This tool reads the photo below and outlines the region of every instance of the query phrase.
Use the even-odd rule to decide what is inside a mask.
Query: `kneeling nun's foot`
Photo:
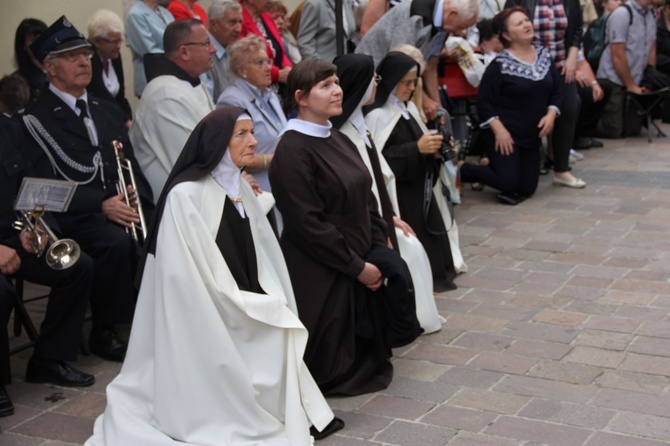
[[[497,195],[498,200],[501,204],[512,205],[516,205],[520,203],[527,198],[516,193],[501,193]]]
[[[318,431],[313,425],[310,429],[310,433],[316,440],[320,440],[325,438],[330,435],[342,429],[345,424],[343,420],[337,417],[335,417],[322,431]]]
[[[104,359],[117,362],[123,362],[127,348],[127,343],[121,339],[117,333],[112,328],[107,328],[103,329],[92,329],[89,340],[89,348],[92,353]]]
[[[65,361],[46,359],[30,358],[25,376],[26,382],[35,383],[42,383],[47,382],[66,387],[86,387],[95,383],[95,376],[77,370],[70,366]]]
[[[14,414],[15,410],[12,402],[8,394],[4,385],[0,384],[0,417],[6,417]]]

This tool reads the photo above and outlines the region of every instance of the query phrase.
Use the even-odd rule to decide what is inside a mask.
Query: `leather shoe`
[[[102,329],[92,329],[89,339],[89,347],[91,352],[100,357],[109,361],[122,362],[124,360],[127,348],[127,343],[121,339],[113,329],[109,328]]]
[[[0,384],[0,417],[6,417],[14,414],[15,410],[12,402],[4,386],[5,385]]]
[[[29,361],[25,378],[26,382],[37,383],[49,382],[60,386],[69,387],[88,387],[95,383],[95,376],[79,371],[70,366],[65,361],[45,359],[31,358]]]
[[[501,193],[497,195],[498,200],[501,204],[512,205],[516,205],[520,203],[527,198],[516,193]]]
[[[581,136],[583,137],[577,137],[574,142],[573,147],[574,150],[585,150],[590,148],[593,147],[591,142],[593,138]]]
[[[573,180],[569,181],[554,177],[553,180],[553,184],[556,186],[560,186],[578,189],[585,188],[586,184],[582,179],[576,178]]]
[[[335,418],[321,431],[316,430],[314,426],[310,427],[310,433],[314,438],[316,440],[320,440],[342,429],[345,425],[343,420],[337,417],[333,417]]]
[[[590,146],[594,148],[600,148],[604,146],[603,142],[592,138],[590,138]]]

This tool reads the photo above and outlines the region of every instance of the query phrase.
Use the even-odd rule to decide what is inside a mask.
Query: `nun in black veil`
[[[107,409],[96,421],[94,435],[86,445],[140,444],[144,446],[245,444],[308,445],[314,443],[309,428],[330,433],[343,425],[333,414],[303,362],[307,331],[298,318],[291,283],[279,245],[249,183],[240,179],[240,171],[253,155],[256,144],[251,118],[242,108],[224,107],[211,113],[195,128],[166,183],[151,224],[151,234],[142,263],[143,268],[138,302],[127,355],[120,374],[107,388]]]

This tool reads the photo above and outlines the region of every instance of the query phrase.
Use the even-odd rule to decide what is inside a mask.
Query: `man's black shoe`
[[[322,431],[318,432],[314,426],[310,427],[310,433],[314,438],[315,440],[319,440],[323,439],[332,434],[342,429],[345,425],[343,420],[337,417],[335,417]]]
[[[6,417],[14,414],[15,410],[11,400],[4,386],[5,385],[0,384],[0,417]]]
[[[595,141],[591,139],[593,138],[587,137],[577,137],[575,140],[572,148],[577,151],[581,150],[585,150],[590,148],[593,147],[591,141]]]
[[[516,205],[520,203],[527,198],[515,193],[501,193],[497,195],[498,200],[501,204],[512,205]]]
[[[592,138],[588,138],[590,139],[590,146],[594,148],[600,148],[604,146],[603,142]]]
[[[26,382],[37,383],[49,382],[58,385],[66,387],[88,387],[95,383],[95,376],[79,371],[70,366],[65,361],[45,359],[31,358],[29,361],[25,378]]]
[[[127,343],[122,340],[114,330],[110,328],[98,329],[94,328],[91,332],[89,339],[89,348],[92,353],[104,359],[117,362],[123,362],[127,348]]]

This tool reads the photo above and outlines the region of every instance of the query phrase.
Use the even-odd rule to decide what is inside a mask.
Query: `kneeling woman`
[[[534,28],[525,10],[519,6],[503,10],[494,19],[494,28],[498,28],[499,38],[505,48],[487,68],[480,85],[477,106],[481,124],[485,131],[482,135],[487,140],[487,155],[490,160],[489,166],[480,166],[464,163],[460,170],[462,182],[480,182],[500,191],[499,200],[506,204],[516,204],[534,193],[538,185],[539,175],[541,138],[551,133],[562,97],[560,74],[554,65],[546,48],[533,46]]]
[[[157,205],[143,262],[142,282],[128,351],[120,375],[107,387],[107,411],[96,421],[94,435],[86,445],[260,445],[311,445],[310,424],[323,431],[338,423],[302,360],[308,334],[297,316],[291,284],[279,245],[249,185],[240,179],[240,170],[253,155],[256,144],[251,118],[241,108],[225,107],[210,113],[194,130],[170,175]]]
[[[386,225],[378,213],[370,175],[356,148],[347,137],[331,127],[329,119],[342,113],[342,93],[334,64],[318,59],[307,59],[296,65],[288,76],[288,87],[294,104],[298,109],[298,117],[289,121],[285,132],[277,147],[269,172],[272,190],[285,223],[281,244],[293,283],[300,317],[310,333],[304,360],[324,393],[353,395],[377,391],[388,386],[392,377],[391,348],[412,342],[421,331],[415,316],[413,288],[407,267],[397,253],[387,247]],[[394,293],[385,293],[384,276],[392,283],[404,275],[406,288],[394,285]],[[398,266],[395,272],[387,273],[389,266]]]

